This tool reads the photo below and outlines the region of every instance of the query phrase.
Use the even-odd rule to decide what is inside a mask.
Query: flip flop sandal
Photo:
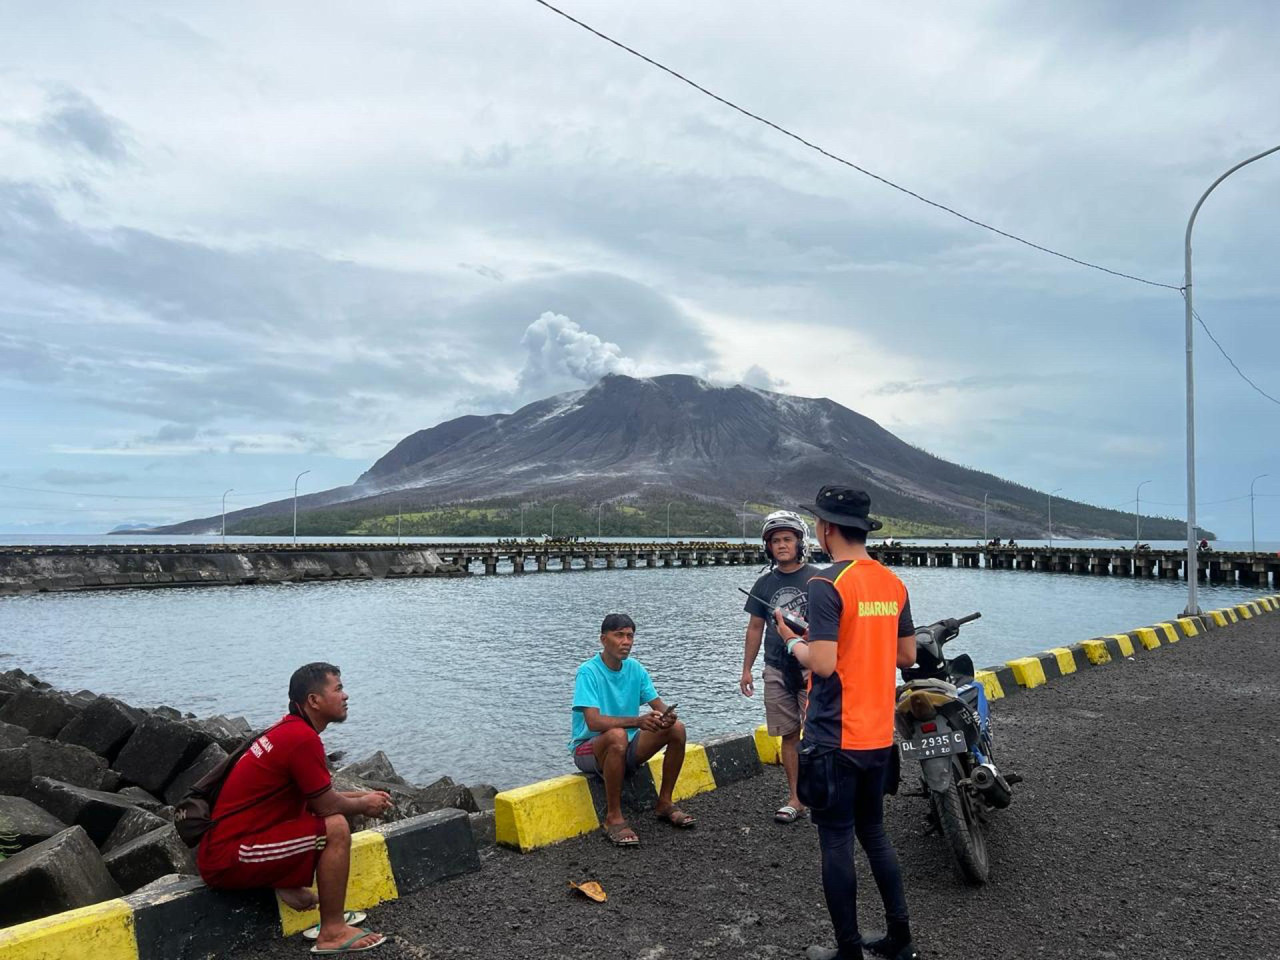
[[[808,809],[798,809],[790,805],[784,805],[775,812],[775,821],[784,824],[791,824],[804,817]]]
[[[348,925],[355,926],[361,923],[367,919],[367,914],[362,911],[347,911],[344,915],[344,922]],[[312,940],[318,939],[320,927],[321,925],[317,924],[302,931],[302,935],[305,939]]]
[[[309,952],[316,955],[337,955],[368,951],[384,945],[388,940],[385,936],[369,945],[359,947],[352,945],[374,933],[371,929],[362,928],[359,933],[338,947],[334,948],[322,948],[314,945]]]
[[[681,829],[687,829],[693,827],[696,823],[696,818],[674,806],[665,811],[655,814],[657,819],[668,822],[674,827]]]
[[[615,824],[606,824],[604,828],[606,835],[613,845],[621,847],[631,847],[638,846],[640,842],[639,838],[629,824],[625,822]]]

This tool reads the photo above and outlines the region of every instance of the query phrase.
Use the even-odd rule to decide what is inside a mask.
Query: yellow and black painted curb
[[[1067,647],[1052,648],[1033,656],[1018,658],[976,671],[976,679],[982,683],[989,700],[1001,699],[1023,690],[1035,689],[1053,680],[1097,666],[1136,656],[1141,653],[1230,626],[1241,621],[1280,610],[1280,593],[1190,617],[1181,617],[1122,633],[1090,639]]]
[[[76,957],[97,960],[193,960],[216,957],[250,943],[292,935],[318,922],[317,912],[299,913],[280,903],[270,890],[216,892],[195,878],[174,876],[154,883],[134,894],[0,930],[0,957],[4,960],[69,960]],[[348,909],[364,909],[412,893],[440,880],[480,869],[479,855],[467,813],[448,809],[354,833],[346,905]]]

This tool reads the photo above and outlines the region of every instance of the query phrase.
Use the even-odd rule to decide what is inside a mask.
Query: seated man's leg
[[[657,731],[639,731],[635,738],[635,753],[637,764],[645,762],[665,746],[662,771],[662,782],[655,811],[660,818],[669,818],[676,826],[691,826],[695,820],[676,808],[673,799],[673,792],[684,762],[686,743],[686,729],[681,721],[677,720],[670,726]]]
[[[317,949],[362,948],[374,945],[384,939],[383,934],[371,933],[361,936],[363,930],[345,923],[345,897],[349,875],[351,854],[351,833],[349,823],[343,814],[334,814],[324,818],[325,844],[316,867],[316,883],[319,895],[320,929],[316,944]]]
[[[220,889],[274,888],[282,901],[301,912],[317,906],[317,896],[309,888],[313,882],[320,851],[325,846],[325,826],[323,818],[308,813],[298,818],[281,823],[260,832],[242,837],[234,842],[234,859],[231,864],[211,872],[202,871],[202,877],[211,888]]]
[[[623,779],[628,774],[627,766],[628,748],[630,744],[625,729],[615,728],[598,735],[579,748],[579,753],[575,754],[575,762],[579,769],[585,772],[598,774],[604,780],[606,799],[605,826],[625,823],[621,810],[621,794]],[[582,750],[586,747],[590,747],[589,754]]]

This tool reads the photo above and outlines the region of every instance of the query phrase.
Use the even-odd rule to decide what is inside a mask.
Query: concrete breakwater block
[[[24,849],[49,839],[67,829],[67,825],[32,802],[22,797],[0,796],[0,834],[14,837],[14,841],[19,849]]]
[[[0,722],[0,749],[5,749],[22,746],[30,732],[26,728],[13,724]]]
[[[108,853],[148,833],[161,829],[170,823],[153,813],[139,809],[133,809],[125,812],[120,818],[109,836],[100,846],[104,854]]]
[[[62,729],[57,737],[58,741],[79,745],[109,760],[113,760],[145,716],[143,712],[113,698],[101,697],[91,703]]]
[[[79,710],[67,697],[55,691],[29,688],[15,692],[0,709],[0,721],[25,728],[33,736],[55,738],[62,729],[75,718]]]
[[[340,775],[365,780],[405,785],[406,781],[396,772],[388,756],[383,751],[379,750],[364,759],[347,764],[336,772]]]
[[[150,813],[157,813],[166,806],[163,801],[138,786],[128,786],[117,791],[118,795],[128,800],[140,808]]]
[[[27,792],[32,776],[30,757],[25,749],[20,746],[7,749],[0,749],[0,795],[22,796]]]
[[[212,742],[208,735],[188,725],[156,716],[148,716],[142,721],[121,750],[112,766],[123,777],[132,784],[141,787],[154,795],[161,796],[166,787]]]
[[[124,814],[137,808],[126,799],[116,794],[92,790],[42,777],[34,777],[28,789],[27,798],[64,822],[81,826],[96,846],[103,846]]]
[[[33,736],[26,741],[24,748],[30,759],[32,777],[41,776],[98,791],[113,784],[109,783],[107,761],[93,752],[81,746]],[[113,775],[111,779],[119,779]]]
[[[164,796],[167,805],[175,805],[184,798],[196,782],[197,782],[228,758],[228,753],[217,743],[210,743],[185,770],[178,774],[166,790]]]
[[[181,839],[172,825],[162,822],[160,827],[133,839],[107,852],[104,858],[107,871],[123,891],[132,892],[159,878],[172,874],[193,875],[197,873],[194,853]]]
[[[101,856],[84,830],[77,825],[0,862],[0,925],[15,924],[43,917],[52,912],[69,910],[118,897],[122,892],[108,872]]]

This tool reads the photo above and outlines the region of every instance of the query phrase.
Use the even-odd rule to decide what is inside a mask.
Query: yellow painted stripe
[[[351,859],[345,904],[347,910],[366,909],[388,900],[395,900],[399,896],[383,834],[372,831],[361,831],[352,835]],[[317,909],[299,913],[278,899],[278,907],[284,936],[291,936],[320,922]]]
[[[1256,601],[1250,601],[1245,605],[1249,607],[1254,615],[1261,615],[1262,611]]]
[[[763,764],[772,764],[776,765],[781,763],[781,737],[768,735],[767,725],[759,725],[754,732],[754,737],[757,750],[760,759]]]
[[[495,797],[495,833],[498,842],[524,852],[598,829],[600,822],[593,803],[586,778],[578,775],[563,776],[502,792]]]
[[[1221,627],[1227,626],[1229,622],[1223,610],[1214,610],[1209,612],[1216,626]]]
[[[123,900],[115,899],[21,924],[0,929],[0,956],[7,960],[69,960],[74,957],[89,960],[138,960],[139,954],[135,937],[132,907]]]
[[[1144,649],[1151,649],[1158,648],[1161,644],[1155,630],[1149,627],[1142,627],[1134,631],[1138,636],[1139,641]]]
[[[1224,611],[1227,615],[1231,623],[1238,623],[1240,619],[1235,608],[1224,608]]]
[[[1234,609],[1242,619],[1250,619],[1253,615],[1246,604],[1237,604]]]
[[[1104,641],[1100,639],[1091,639],[1082,642],[1082,646],[1088,658],[1092,664],[1101,665],[1112,662],[1112,657]]]
[[[1115,635],[1111,635],[1110,638],[1116,640],[1123,655],[1129,657],[1134,655],[1134,648],[1132,640],[1127,634],[1119,634]]]
[[[673,800],[677,802],[692,796],[715,789],[716,785],[704,745],[698,744],[687,744],[684,761],[673,792]],[[662,765],[666,750],[665,748],[647,762],[656,788],[661,792],[662,784]]]
[[[997,675],[993,671],[977,670],[975,680],[983,686],[986,697],[989,701],[1002,699],[1005,695]]]
[[[1052,648],[1046,652],[1053,654],[1057,662],[1060,672],[1064,675],[1068,675],[1076,672],[1077,667],[1075,662],[1074,655],[1070,649],[1058,647],[1060,648]]]
[[[1185,617],[1178,618],[1177,622],[1181,625],[1185,633],[1189,637],[1195,637],[1199,635],[1199,631],[1194,618]]]
[[[1180,638],[1176,630],[1170,622],[1162,622],[1157,625],[1164,634],[1169,643],[1176,643]]]
[[[1017,682],[1022,686],[1031,689],[1047,683],[1041,662],[1036,657],[1026,657],[1008,661],[1007,665],[1012,671]]]
[[[1257,604],[1263,608],[1267,612],[1271,612],[1274,608],[1274,602],[1268,597],[1263,597],[1256,600]]]

